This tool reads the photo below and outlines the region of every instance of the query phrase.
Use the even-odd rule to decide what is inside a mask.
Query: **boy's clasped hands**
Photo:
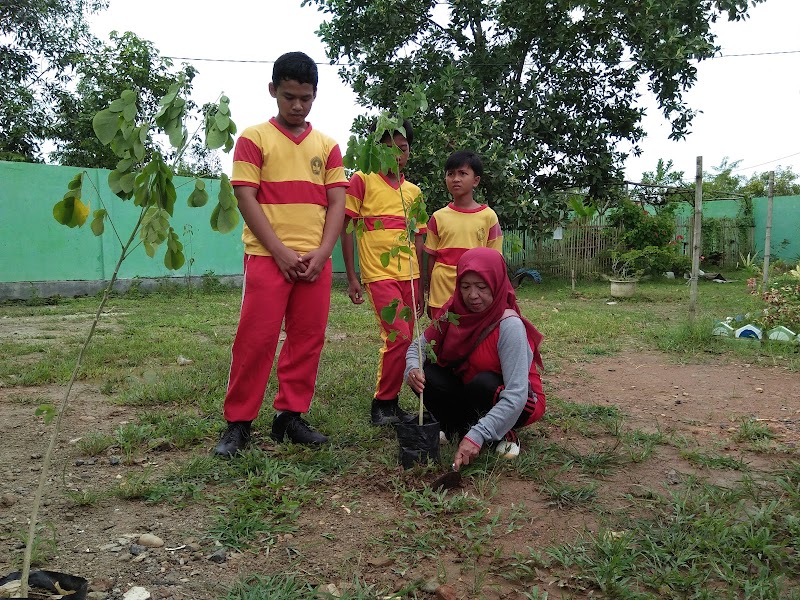
[[[319,248],[313,250],[303,255],[283,245],[279,250],[272,253],[277,265],[287,282],[300,280],[314,282],[318,277],[326,263],[327,259]]]

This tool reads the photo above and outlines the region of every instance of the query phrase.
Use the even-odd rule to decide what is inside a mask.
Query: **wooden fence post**
[[[768,200],[766,225],[765,242],[763,269],[762,284],[765,290],[769,277],[769,266],[771,250],[771,232],[773,205],[774,183],[774,171],[771,171],[769,175]]]
[[[699,273],[699,268],[701,245],[702,209],[702,184],[703,180],[702,165],[702,156],[698,156],[696,164],[695,201],[692,255],[692,269],[690,283],[690,300],[689,311],[690,321],[693,323],[696,317],[697,289]]]

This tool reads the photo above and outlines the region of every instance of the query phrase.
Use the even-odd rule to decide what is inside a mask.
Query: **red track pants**
[[[278,343],[282,322],[285,322],[286,337],[277,364],[278,391],[272,405],[276,410],[306,413],[311,405],[329,312],[332,268],[330,259],[317,280],[312,283],[301,281],[287,282],[271,256],[245,255],[243,294],[240,319],[232,349],[232,361],[227,392],[224,403],[224,417],[229,422],[255,420],[263,401]]]

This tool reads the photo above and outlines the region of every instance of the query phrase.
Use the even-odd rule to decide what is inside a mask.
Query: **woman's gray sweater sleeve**
[[[515,425],[527,402],[529,386],[528,377],[533,358],[533,353],[529,345],[524,325],[519,317],[509,317],[502,320],[499,325],[499,337],[497,347],[505,389],[500,393],[498,401],[484,417],[467,433],[467,437],[481,447],[486,442],[500,439]]]
[[[408,377],[408,373],[415,368],[420,368],[419,353],[419,344],[421,343],[423,363],[425,359],[425,349],[428,342],[422,333],[418,339],[411,343],[406,352],[406,365],[404,373],[404,382]]]

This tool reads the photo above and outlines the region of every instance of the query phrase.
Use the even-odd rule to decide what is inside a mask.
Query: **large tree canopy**
[[[353,88],[365,108],[393,110],[398,94],[420,83],[428,96],[428,109],[415,117],[417,126],[410,170],[415,180],[422,184],[434,209],[447,201],[442,169],[446,156],[454,149],[469,147],[481,153],[487,162],[487,174],[480,186],[506,226],[553,223],[563,205],[557,201],[532,202],[534,196],[545,198],[557,191],[579,188],[594,198],[608,197],[622,180],[621,168],[628,148],[635,151],[644,134],[640,124],[644,112],[637,103],[644,80],[672,126],[672,138],[686,135],[695,111],[683,103],[683,94],[696,81],[695,61],[710,57],[718,50],[709,25],[722,16],[734,21],[745,18],[748,5],[764,0],[535,0],[303,0],[330,16],[319,29],[331,60],[343,63],[340,74]]]
[[[162,57],[152,43],[137,36],[131,32],[120,33],[113,31],[110,35],[110,44],[95,41],[91,51],[76,58],[75,67],[77,82],[73,91],[63,90],[57,94],[53,124],[50,137],[55,141],[57,148],[50,157],[61,164],[85,167],[114,169],[119,159],[109,147],[102,144],[94,134],[92,123],[95,114],[104,109],[127,88],[138,94],[138,108],[142,114],[156,114],[159,101],[181,76],[184,81],[184,95],[191,94],[191,83],[196,73],[194,67],[184,64],[177,70],[170,59]],[[148,151],[154,142],[148,140]]]
[[[15,0],[11,2],[0,2],[0,112],[0,159],[39,160],[39,146],[46,134],[50,113],[48,109],[52,101],[52,94],[68,80],[75,58],[88,48],[92,39],[85,18],[88,13],[105,8],[108,0]]]

